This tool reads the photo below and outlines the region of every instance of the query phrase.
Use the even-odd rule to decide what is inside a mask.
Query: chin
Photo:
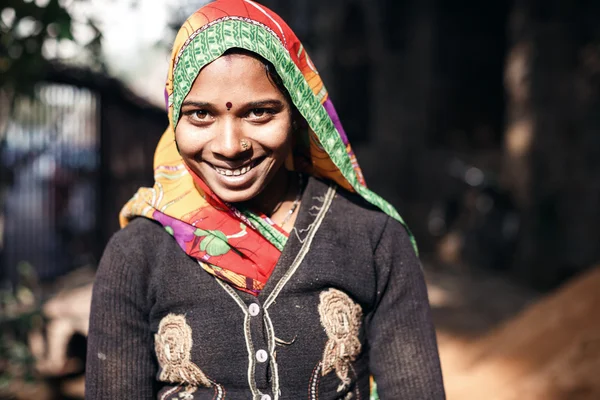
[[[225,188],[219,185],[213,186],[207,183],[208,185],[217,197],[223,201],[229,203],[239,203],[251,201],[254,198],[261,192],[261,188],[259,186],[257,189],[256,185],[252,185],[246,188],[235,189]]]
[[[249,201],[255,197],[257,193],[252,192],[242,191],[232,192],[234,191],[214,191],[217,196],[223,201],[229,203],[240,203]]]

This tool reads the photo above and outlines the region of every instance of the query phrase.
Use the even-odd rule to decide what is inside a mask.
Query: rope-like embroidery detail
[[[160,400],[167,400],[168,396],[169,396],[174,393],[177,393],[180,389],[181,391],[182,386],[178,385],[167,391],[161,396]]]
[[[318,400],[319,390],[319,379],[320,381],[322,363],[320,361],[314,368],[309,381],[309,387],[308,392],[309,390],[308,396],[309,400]]]
[[[338,389],[338,393],[351,383],[349,371],[352,363],[361,350],[361,343],[358,337],[362,318],[362,310],[345,292],[332,288],[320,293],[320,303],[318,307],[321,322],[329,339],[324,349],[322,364],[322,376],[334,371],[342,382]]]
[[[184,315],[169,314],[160,321],[158,332],[155,336],[155,349],[158,361],[161,368],[159,379],[166,382],[177,383],[181,383],[193,385],[201,385],[207,387],[211,387],[212,383],[200,369],[200,368],[191,361],[191,351],[193,343],[191,327],[186,322]]]
[[[179,394],[179,398],[183,400],[194,400],[194,397],[193,392],[194,394],[197,390],[197,388],[196,387],[188,386],[184,392],[180,393]]]
[[[267,308],[263,308],[263,319],[265,323],[266,330],[268,343],[268,347],[270,356],[270,363],[272,374],[272,390],[275,396],[275,400],[279,399],[279,381],[278,366],[276,360],[276,338],[273,325],[268,312]]]
[[[213,400],[220,400],[225,399],[225,394],[226,392],[223,386],[217,384],[217,385],[214,386],[215,394],[213,397]]]

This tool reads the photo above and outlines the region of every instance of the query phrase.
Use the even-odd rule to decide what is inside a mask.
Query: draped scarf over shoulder
[[[180,29],[174,44],[166,85],[165,96],[168,110],[169,124],[156,149],[154,160],[154,187],[140,189],[121,211],[120,220],[122,228],[133,218],[141,216],[158,221],[175,239],[182,249],[208,272],[242,290],[258,295],[275,267],[288,235],[267,217],[238,209],[219,199],[201,179],[187,167],[176,149],[174,131],[179,120],[181,105],[202,68],[231,48],[242,48],[258,54],[273,64],[288,91],[292,101],[307,123],[307,132],[284,164],[286,168],[334,181],[344,189],[355,192],[392,217],[402,222],[401,218],[392,206],[367,188],[357,161],[321,78],[302,44],[284,21],[271,10],[250,0],[218,0],[203,7],[190,16]]]

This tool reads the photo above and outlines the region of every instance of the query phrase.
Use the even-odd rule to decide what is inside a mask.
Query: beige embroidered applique
[[[155,349],[158,361],[161,367],[160,380],[173,383],[180,383],[210,387],[213,385],[200,368],[191,361],[192,337],[192,331],[190,326],[186,322],[184,315],[169,314],[160,321],[158,332],[155,336]]]
[[[322,377],[334,370],[342,383],[338,389],[340,391],[351,382],[349,374],[352,363],[361,350],[361,344],[358,337],[362,319],[362,308],[352,300],[348,295],[338,289],[329,289],[320,294],[320,303],[318,308],[322,324],[328,337],[328,341],[325,347],[322,363]]]

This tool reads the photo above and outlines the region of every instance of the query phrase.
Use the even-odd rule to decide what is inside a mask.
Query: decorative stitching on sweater
[[[319,392],[319,384],[321,373],[320,375],[322,364],[320,361],[314,368],[309,381],[308,396],[308,400],[318,400]]]
[[[197,389],[196,387],[188,386],[184,392],[179,393],[179,398],[183,400],[194,400],[194,396],[193,393],[195,393]]]
[[[194,393],[199,389],[195,386],[187,385],[185,386],[181,384],[171,388],[165,392],[160,396],[160,400],[194,400],[195,398]],[[225,399],[225,390],[220,384],[216,384],[213,386],[215,395],[214,393],[212,400],[221,400]]]
[[[362,318],[362,310],[345,292],[332,288],[320,293],[320,303],[318,307],[321,322],[329,339],[325,346],[322,363],[323,363],[322,376],[334,371],[342,382],[337,391],[341,391],[351,383],[349,372],[352,363],[361,350],[361,343],[358,337]]]
[[[268,312],[265,306],[263,312],[263,317],[265,324],[267,336],[268,344],[268,348],[270,356],[270,365],[273,376],[272,377],[272,389],[275,399],[276,400],[279,398],[279,383],[278,366],[276,360],[276,354],[275,356],[276,346],[274,328]]]
[[[323,205],[317,217],[313,223],[312,228],[306,237],[302,247],[287,272],[277,284],[273,291],[270,294],[264,305],[265,310],[273,303],[280,292],[294,274],[306,255],[310,249],[312,241],[332,203],[334,197],[335,197],[337,185],[331,184],[328,189],[328,190],[323,199]]]
[[[298,229],[295,225],[292,230],[295,234],[299,242],[303,244],[306,239],[306,236],[304,239],[300,237],[305,233],[310,231],[314,224],[314,220],[313,223],[309,224],[306,228],[302,229]],[[318,217],[319,213],[322,208],[316,205],[312,205],[308,211],[308,214],[314,218]],[[326,196],[315,196],[311,198],[314,202],[315,200],[319,202],[324,203]],[[314,213],[311,211],[315,210],[318,212]]]
[[[207,387],[211,387],[212,383],[201,370],[198,366],[191,361],[191,350],[193,345],[191,328],[186,322],[184,315],[169,314],[160,321],[158,332],[155,336],[155,349],[157,358],[161,368],[159,379],[166,382],[177,383],[182,383],[192,385],[201,385]]]
[[[214,385],[215,395],[213,396],[213,400],[221,400],[225,399],[226,393],[226,392],[223,386],[219,385]]]
[[[274,339],[277,345],[282,346],[289,346],[293,344],[296,340],[297,339],[297,335],[295,335],[292,339],[291,341],[285,341],[276,337]]]
[[[356,400],[361,400],[360,389],[359,390],[359,385],[355,385],[355,389],[354,392],[356,396]],[[351,365],[350,364],[350,369],[351,369],[354,375],[355,376],[357,377],[358,376],[353,366]]]
[[[331,183],[326,194],[323,199],[324,203],[317,217],[313,223],[311,229],[307,235],[299,252],[286,273],[277,284],[264,303],[263,312],[269,346],[269,351],[271,359],[270,364],[272,370],[273,378],[272,390],[274,395],[274,400],[279,399],[279,383],[278,368],[275,356],[275,335],[273,325],[268,312],[269,306],[273,303],[280,292],[294,274],[303,260],[310,248],[312,240],[327,212],[336,193],[336,185]]]
[[[174,393],[177,393],[180,389],[181,391],[182,386],[178,385],[179,386],[176,386],[166,392],[161,396],[160,400],[167,400],[170,395]]]
[[[250,328],[250,316],[246,305],[234,290],[227,283],[216,277],[214,278],[220,286],[229,294],[242,310],[244,314],[244,328],[243,328],[248,354],[248,372],[247,376],[250,389],[254,398],[258,398],[261,394],[257,387],[254,379],[255,371],[255,359],[254,348],[252,342]]]
[[[313,223],[312,223],[305,229],[298,229],[295,227],[293,228],[293,232],[294,232],[297,238],[300,243],[304,244],[305,239],[300,238],[300,234],[303,234],[304,232],[311,231],[309,230],[313,227]]]

